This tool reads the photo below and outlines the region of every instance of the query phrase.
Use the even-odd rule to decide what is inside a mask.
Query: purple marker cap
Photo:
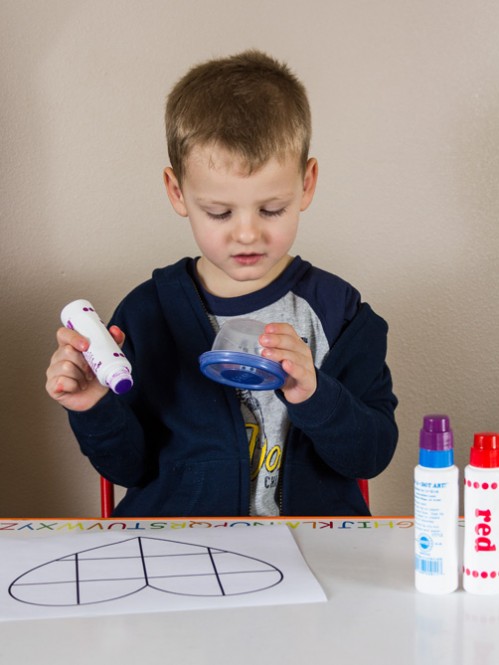
[[[431,450],[447,451],[453,449],[453,434],[448,416],[444,415],[428,415],[424,417],[423,427],[420,431],[420,448]]]
[[[432,414],[424,417],[422,429],[420,431],[420,451],[419,462],[422,466],[431,467],[446,467],[453,465],[453,435],[448,415]]]

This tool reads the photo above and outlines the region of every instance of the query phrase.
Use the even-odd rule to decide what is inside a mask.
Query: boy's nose
[[[247,216],[249,217],[239,219],[234,230],[234,239],[243,244],[251,244],[257,239],[260,233],[258,220],[257,220],[252,216]]]

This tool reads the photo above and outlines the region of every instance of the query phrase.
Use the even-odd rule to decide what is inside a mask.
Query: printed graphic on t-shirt
[[[249,391],[243,391],[241,395],[241,405],[247,431],[251,469],[251,501],[250,514],[265,515],[279,515],[279,509],[276,496],[283,451],[283,444],[287,430],[287,416],[285,407],[272,397],[273,392],[263,392],[256,395]],[[269,414],[268,408],[272,409],[272,418]]]

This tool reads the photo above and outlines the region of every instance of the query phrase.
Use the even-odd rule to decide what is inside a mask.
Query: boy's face
[[[165,183],[171,203],[178,213],[189,218],[194,236],[202,255],[197,264],[198,273],[207,291],[222,297],[232,297],[246,294],[265,287],[277,277],[290,261],[289,251],[296,237],[300,212],[307,208],[313,197],[317,176],[317,163],[315,159],[309,159],[305,175],[300,171],[298,159],[290,157],[283,162],[272,159],[251,175],[246,174],[239,161],[222,149],[214,147],[194,148],[187,160],[184,179],[181,188],[171,168],[165,169]]]

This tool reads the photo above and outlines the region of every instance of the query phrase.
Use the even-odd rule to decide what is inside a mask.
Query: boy
[[[166,129],[171,166],[164,170],[165,188],[175,212],[189,220],[201,256],[154,271],[152,278],[132,291],[116,309],[110,330],[132,363],[135,387],[120,398],[99,385],[81,355],[89,343],[75,332],[62,328],[57,332],[58,346],[47,372],[47,392],[69,410],[70,423],[82,449],[99,473],[129,490],[114,512],[118,516],[355,515],[370,514],[354,479],[374,477],[386,467],[394,452],[398,436],[394,416],[396,401],[385,360],[387,327],[348,283],[288,254],[296,235],[300,213],[312,202],[317,179],[317,161],[308,155],[311,129],[310,112],[305,89],[286,66],[255,50],[195,66],[173,88],[166,107]],[[268,323],[260,340],[263,356],[280,363],[288,376],[280,391],[241,391],[212,382],[199,371],[198,356],[210,349],[218,327],[229,318],[244,316]]]

